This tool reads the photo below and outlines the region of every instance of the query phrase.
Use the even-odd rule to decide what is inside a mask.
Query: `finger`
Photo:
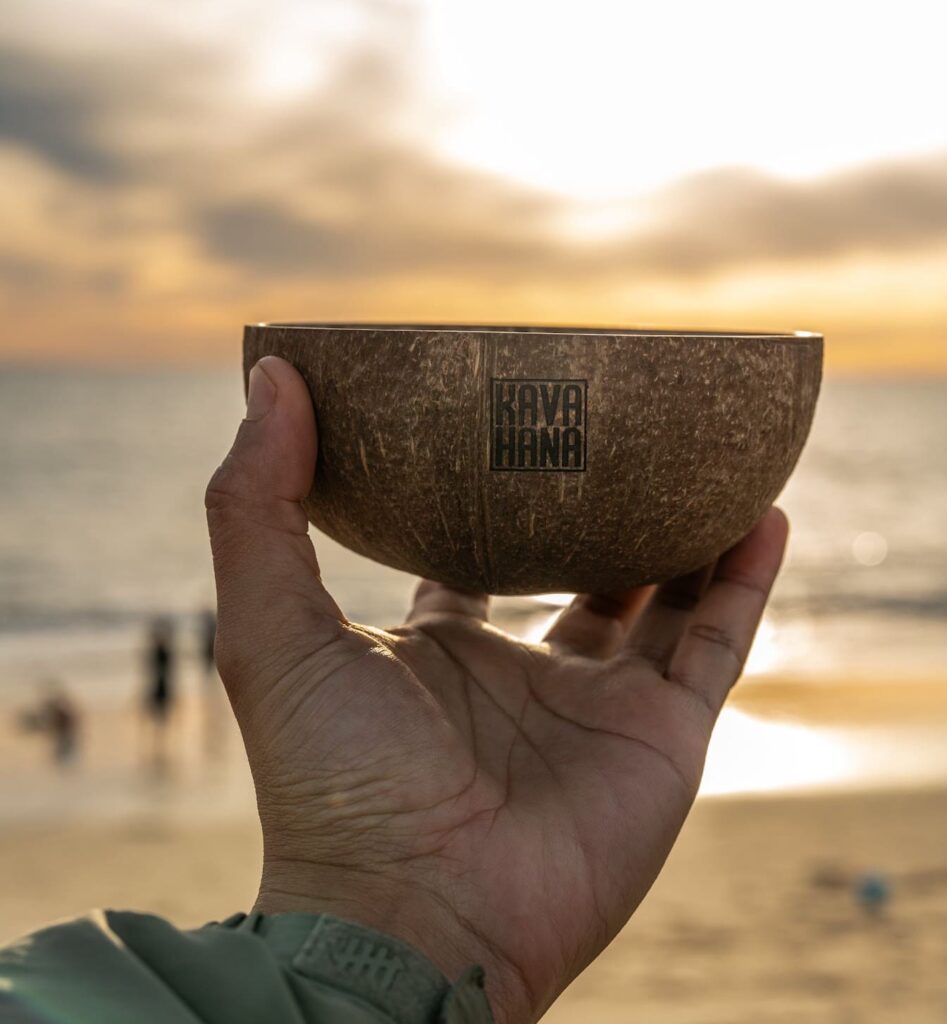
[[[715,713],[719,711],[730,689],[740,675],[782,559],[788,532],[788,523],[783,513],[774,507],[767,513],[750,534],[720,558],[705,593],[692,613],[692,619],[671,659],[665,675],[668,680],[690,689]]]
[[[317,446],[315,416],[307,387],[290,363],[268,355],[252,369],[249,380],[247,410],[231,450],[210,481],[205,497],[218,597],[217,654],[222,676],[231,664],[271,655],[275,636],[289,649],[295,640],[330,632],[344,617],[321,583],[315,552],[308,536],[308,522],[300,502],[310,491],[315,469]]]
[[[593,658],[606,658],[613,654],[624,638],[629,626],[647,600],[653,587],[642,587],[615,594],[578,594],[552,625],[544,639],[555,652]]]
[[[691,615],[705,591],[714,571],[715,563],[667,582],[656,588],[638,618],[634,622],[622,647],[627,654],[646,660],[663,673],[684,632]]]
[[[406,618],[408,623],[431,614],[449,614],[469,617],[476,620],[487,621],[489,612],[489,597],[486,593],[452,587],[425,579],[420,581],[416,589],[412,605]]]

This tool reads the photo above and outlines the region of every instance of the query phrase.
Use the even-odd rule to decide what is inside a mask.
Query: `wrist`
[[[276,859],[266,859],[254,911],[268,915],[291,912],[327,914],[374,929],[405,942],[424,955],[452,982],[473,965],[482,966],[486,974],[486,992],[497,1024],[521,1024],[538,1017],[531,994],[518,967],[464,919],[442,897],[416,880],[399,879],[364,869]]]

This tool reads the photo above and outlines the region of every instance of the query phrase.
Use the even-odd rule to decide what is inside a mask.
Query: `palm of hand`
[[[774,516],[708,573],[612,598],[577,598],[541,645],[525,645],[486,623],[487,598],[424,582],[405,625],[386,632],[349,624],[320,584],[298,499],[308,492],[315,455],[311,409],[289,365],[267,359],[267,378],[276,377],[281,399],[243,427],[280,481],[245,480],[251,447],[241,438],[209,489],[208,502],[220,596],[220,667],[243,731],[257,789],[265,849],[260,910],[325,909],[401,936],[426,952],[450,975],[475,960],[487,965],[491,1000],[501,1020],[534,1019],[621,928],[659,872],[694,797],[715,714],[741,667],[778,560],[785,527]],[[227,596],[255,566],[231,569],[232,548],[247,556],[248,528],[259,560],[282,585],[236,602]],[[269,484],[273,506],[263,510],[256,495]],[[248,600],[257,618],[240,628]]]

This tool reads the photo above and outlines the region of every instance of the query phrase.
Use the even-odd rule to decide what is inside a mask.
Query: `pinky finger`
[[[665,676],[670,681],[691,690],[714,714],[718,713],[730,689],[740,676],[781,562],[788,533],[788,521],[780,510],[772,508],[747,536],[720,558],[706,591],[694,610],[692,619],[670,660]]]

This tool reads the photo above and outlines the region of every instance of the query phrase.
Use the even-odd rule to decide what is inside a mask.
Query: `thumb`
[[[246,418],[239,427],[233,447],[208,484],[205,500],[218,597],[218,629],[216,651],[221,676],[227,684],[255,671],[253,667],[264,664],[278,673],[280,659],[298,660],[301,650],[311,650],[337,636],[344,616],[322,584],[315,552],[308,535],[308,522],[301,503],[310,491],[315,471],[317,440],[314,410],[305,382],[288,362],[269,355],[253,366],[249,378]]]

